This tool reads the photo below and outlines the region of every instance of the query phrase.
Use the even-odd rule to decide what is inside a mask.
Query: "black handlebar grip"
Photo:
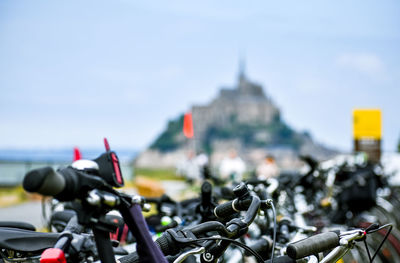
[[[117,262],[119,261],[121,263],[139,263],[139,257],[137,253],[138,252],[134,252],[126,256],[124,256],[120,258],[119,258]]]
[[[175,242],[170,238],[168,233],[167,232],[162,235],[162,236],[158,238],[155,242],[160,248],[162,252],[165,256],[178,254],[177,253],[179,252],[179,248],[177,247]],[[126,256],[124,256],[118,259],[120,263],[138,263],[139,261],[139,257],[137,253],[137,251]]]
[[[33,170],[27,173],[24,178],[23,183],[23,187],[27,192],[31,192],[38,193],[44,195],[50,196],[54,196],[58,194],[64,190],[66,183],[64,177],[60,174],[55,171],[52,167],[44,167],[46,168],[41,168]]]
[[[33,192],[54,197],[60,201],[70,201],[75,199],[83,188],[85,194],[88,189],[93,189],[104,184],[101,178],[94,176],[82,174],[78,171],[71,167],[64,168],[57,171],[55,171],[50,167],[46,167],[44,168],[36,169],[29,172],[24,176],[23,185],[24,189],[29,192]]]
[[[287,253],[290,257],[294,259],[298,259],[321,252],[326,250],[335,248],[335,247],[339,246],[339,237],[337,233],[331,232],[327,232],[325,233],[321,233],[288,245],[287,249]]]
[[[274,263],[296,263],[296,260],[291,258],[290,257],[285,255],[286,256],[280,256],[273,259],[273,262]],[[263,263],[271,263],[272,261],[270,260],[268,260]]]
[[[232,215],[233,214],[238,212],[233,208],[233,203],[234,203],[236,199],[235,200],[223,203],[214,208],[214,213],[217,218],[225,218]]]
[[[169,255],[173,255],[177,254],[180,250],[175,241],[171,239],[170,234],[167,232],[165,232],[162,236],[158,238],[155,242],[160,248],[162,252],[165,256]]]
[[[265,260],[267,259],[270,253],[270,250],[271,244],[266,238],[262,237],[260,239],[253,244],[249,246],[252,249],[256,252]],[[251,256],[252,254],[247,251],[245,251],[245,255],[247,256]]]

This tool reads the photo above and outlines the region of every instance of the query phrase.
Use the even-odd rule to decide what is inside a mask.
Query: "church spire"
[[[245,61],[244,56],[241,56],[239,59],[239,81],[241,81],[245,80]]]

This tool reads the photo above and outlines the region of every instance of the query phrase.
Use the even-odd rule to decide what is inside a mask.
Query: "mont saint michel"
[[[311,155],[320,159],[328,158],[335,152],[313,141],[308,132],[297,132],[285,123],[281,116],[280,110],[271,97],[266,93],[261,85],[250,80],[246,75],[241,65],[237,79],[237,84],[233,87],[220,89],[218,94],[212,101],[205,105],[193,105],[190,110],[192,114],[194,134],[194,139],[185,138],[182,131],[183,125],[183,114],[175,119],[169,121],[166,128],[150,146],[150,147],[139,155],[135,162],[138,167],[173,167],[180,159],[184,158],[186,151],[193,150],[206,153],[210,156],[211,164],[217,165],[230,149],[236,149],[243,158],[251,165],[255,165],[267,154],[273,155],[281,166],[289,168],[295,164],[299,155]]]

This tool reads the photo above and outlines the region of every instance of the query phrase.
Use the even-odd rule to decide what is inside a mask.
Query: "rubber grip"
[[[44,195],[50,196],[54,196],[58,194],[64,190],[66,183],[64,177],[60,174],[55,171],[52,167],[45,167],[43,168],[35,169],[27,173],[24,178],[23,183],[23,187],[26,191],[38,193]]]
[[[163,254],[167,256],[168,255],[173,255],[178,254],[179,250],[176,245],[175,247],[173,241],[172,243],[168,235],[164,234],[164,235],[157,239],[155,242],[160,248]],[[137,253],[137,251],[126,256],[122,257],[118,259],[120,263],[135,263],[139,262],[139,257]]]
[[[282,256],[276,257],[273,259],[273,263],[296,263],[296,260],[291,258],[290,257],[285,255],[286,256]],[[270,259],[264,262],[265,263],[270,263],[272,262]]]
[[[262,256],[264,260],[268,258],[270,251],[270,243],[265,238],[261,237],[260,239],[251,245],[249,247]],[[253,254],[249,253],[251,252],[245,251],[245,255],[247,256],[251,256]]]
[[[226,202],[217,206],[214,210],[214,213],[217,218],[225,218],[234,214],[238,212],[233,209],[232,205],[235,200],[232,201]]]
[[[119,262],[122,263],[139,263],[139,257],[137,253],[138,252],[134,252],[126,256],[124,256],[118,259]]]
[[[160,247],[160,248],[162,252],[165,256],[170,255],[174,255],[178,253],[179,251],[179,249],[175,242],[172,240],[171,239],[167,233],[165,233],[154,242]]]
[[[288,246],[286,251],[289,256],[294,259],[298,259],[321,252],[326,250],[335,248],[335,247],[339,246],[339,237],[336,233],[332,232],[327,232],[318,234],[302,240],[296,242],[289,245]]]

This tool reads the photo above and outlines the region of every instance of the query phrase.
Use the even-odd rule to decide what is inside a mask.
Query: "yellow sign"
[[[357,109],[353,111],[353,135],[354,139],[381,139],[382,132],[381,109]]]

